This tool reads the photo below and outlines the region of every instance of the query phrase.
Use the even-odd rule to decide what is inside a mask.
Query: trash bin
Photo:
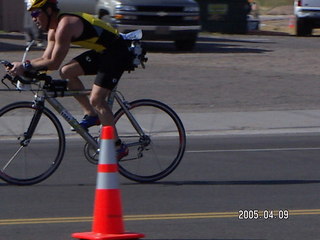
[[[197,0],[200,7],[200,15],[202,27],[202,30],[212,32],[216,32],[238,34],[244,34],[248,32],[247,23],[247,16],[250,11],[250,5],[247,0]]]

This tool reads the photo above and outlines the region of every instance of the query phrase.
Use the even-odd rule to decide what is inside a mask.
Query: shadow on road
[[[199,37],[194,50],[192,51],[180,51],[176,50],[174,43],[171,41],[145,41],[145,45],[148,52],[163,53],[185,54],[186,53],[229,53],[254,53],[259,54],[263,53],[270,52],[270,50],[257,48],[253,48],[242,45],[248,43],[261,43],[261,41],[256,41],[252,39],[240,39],[241,35],[236,39],[237,35],[235,35],[231,38],[226,37],[222,35],[220,36],[209,37],[201,36]],[[24,39],[24,35],[20,34],[2,33],[0,36],[0,51],[21,51],[25,50]],[[246,36],[254,37],[255,36],[280,36],[297,37],[283,32],[259,31],[252,34],[247,34]],[[43,50],[40,48],[34,47],[33,50]],[[319,37],[319,35],[308,36],[311,37]],[[267,43],[273,44],[273,41],[268,41]],[[266,42],[262,42],[265,44]]]
[[[262,42],[252,40],[238,39],[229,39],[224,37],[220,38],[216,37],[199,37],[194,50],[190,51],[182,51],[176,50],[175,46],[173,42],[159,41],[146,41],[145,44],[147,52],[162,53],[184,54],[187,53],[227,53],[225,54],[232,53],[254,53],[259,54],[267,52],[270,52],[270,50],[253,47],[244,46],[243,43],[260,43]],[[271,44],[273,42],[267,42]]]
[[[20,44],[8,43],[6,43],[0,42],[0,52],[7,51],[21,51],[25,50],[25,46]]]
[[[200,185],[198,186],[204,185],[202,186],[209,185],[280,185],[311,184],[316,184],[320,183],[320,180],[247,180],[243,181],[164,181],[152,183],[144,183],[144,184],[165,185]],[[134,185],[139,183],[126,183],[123,185]]]
[[[320,180],[247,180],[243,181],[162,181],[151,183],[141,183],[133,182],[121,183],[121,185],[140,185],[138,184],[147,185],[170,185],[174,186],[187,185],[200,185],[198,186],[204,185],[202,186],[211,185],[289,185],[312,184],[319,184]],[[94,184],[87,184],[78,183],[74,184],[63,184],[64,187],[76,187],[74,186],[83,187],[93,187],[96,185]],[[41,184],[32,185],[30,186],[37,187],[61,187],[61,185],[59,184],[53,184],[39,183]],[[8,186],[17,187],[16,185],[12,185],[7,183],[0,183],[0,187]]]
[[[25,46],[20,43],[22,42],[17,42],[17,40],[20,41],[20,40],[24,42],[24,35],[22,34],[15,34],[7,33],[4,33],[0,34],[0,52],[5,51],[21,51],[25,49]]]
[[[26,47],[25,37],[24,34],[20,33],[1,33],[0,36],[0,52],[8,52],[21,51],[25,51]],[[34,51],[43,51],[43,48],[41,47],[33,46],[32,49]]]
[[[20,40],[24,40],[24,38],[25,38],[23,34],[15,34],[7,33],[3,33],[1,34],[0,35],[0,39],[5,39]]]

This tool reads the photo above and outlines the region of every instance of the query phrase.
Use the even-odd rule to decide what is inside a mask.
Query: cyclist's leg
[[[90,98],[90,102],[92,106],[93,106],[99,117],[100,121],[103,126],[112,126],[114,129],[115,133],[116,141],[118,141],[118,136],[117,131],[115,126],[114,117],[113,113],[108,104],[106,100],[109,96],[111,92],[112,91],[106,88],[102,87],[101,87],[95,84],[94,84],[92,88],[92,90]]]
[[[90,103],[95,109],[101,121],[102,125],[106,125],[113,126],[116,132],[112,110],[111,110],[106,101],[106,98],[110,95],[111,91],[115,88],[119,81],[122,75],[127,64],[128,52],[127,47],[122,45],[122,41],[118,43],[113,45],[113,48],[108,51],[102,52],[99,57],[99,66],[97,70],[97,73],[90,97]]]
[[[61,79],[69,79],[68,86],[69,90],[84,90],[85,88],[83,84],[79,78],[79,76],[84,75],[95,75],[97,70],[96,67],[96,58],[95,54],[91,51],[87,51],[72,60],[61,68],[60,73]],[[94,109],[90,103],[88,97],[84,95],[79,95],[74,97],[80,104],[84,110],[84,114],[91,116],[97,115]]]
[[[113,113],[108,104],[106,100],[106,99],[109,95],[111,92],[111,90],[99,86],[95,84],[94,84],[92,88],[91,97],[90,96],[90,101],[92,105],[95,109],[98,114],[101,123],[105,126],[112,126],[114,130],[117,156],[118,161],[119,160],[128,155],[129,150],[126,144],[122,143],[118,136],[117,130],[115,124],[114,117]]]
[[[111,92],[111,90],[99,86],[95,84],[94,84],[92,88],[90,99],[90,103],[94,108],[98,114],[101,124],[107,126],[114,126],[114,119],[113,114],[111,110],[106,101],[106,99],[109,95]]]

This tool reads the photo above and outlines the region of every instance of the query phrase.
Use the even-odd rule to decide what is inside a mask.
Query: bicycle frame
[[[96,149],[99,149],[99,145],[95,139],[89,133],[89,132],[82,128],[78,122],[67,109],[63,107],[63,106],[57,99],[53,98],[47,98],[48,103],[68,122],[83,139]]]
[[[99,145],[93,136],[80,126],[79,122],[75,119],[71,113],[56,99],[59,97],[73,97],[77,95],[89,95],[91,91],[90,89],[83,90],[77,91],[68,90],[63,92],[54,92],[41,89],[41,91],[37,92],[34,98],[35,106],[39,108],[39,109],[35,115],[40,116],[41,114],[41,109],[44,105],[45,100],[54,108],[57,113],[59,113],[68,124],[75,129],[76,132],[88,143],[95,149],[99,150]],[[130,122],[134,128],[141,137],[146,136],[143,130],[132,115],[129,110],[130,107],[128,102],[124,98],[115,88],[110,94],[107,100],[109,106],[112,111],[115,99],[119,106],[124,111]],[[37,125],[37,119],[34,119],[31,123],[29,128],[26,134],[26,139],[31,139],[34,127]],[[1,91],[20,91],[18,90],[7,89],[5,90],[0,90]],[[43,92],[40,96],[39,92]],[[32,91],[31,89],[27,91]]]
[[[35,103],[42,103],[42,105],[46,101],[64,118],[66,122],[68,122],[70,126],[74,128],[77,133],[88,143],[95,149],[98,150],[99,148],[99,144],[91,134],[87,131],[81,127],[79,123],[67,109],[54,97],[54,93],[44,90],[43,91],[43,96],[35,95]],[[126,101],[120,97],[119,93],[114,89],[111,93],[108,99],[108,103],[111,109],[113,108],[114,98],[116,101],[123,110],[128,118],[130,122],[137,132],[141,137],[146,136],[143,130],[137,122],[130,112],[128,108],[130,107]],[[90,94],[90,90],[85,90],[83,91],[65,91],[62,95],[66,97],[71,96],[82,95],[86,95]],[[36,126],[36,121],[35,123],[31,122],[30,127]],[[32,132],[31,135],[32,137]]]

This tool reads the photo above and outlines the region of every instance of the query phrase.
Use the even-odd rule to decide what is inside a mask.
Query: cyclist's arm
[[[31,60],[31,64],[34,69],[47,69],[49,68],[44,65],[47,61],[51,59],[52,54],[55,43],[54,39],[55,31],[56,30],[51,29],[48,33],[48,43],[46,48],[42,56],[42,57]],[[13,67],[10,71],[10,69],[8,69],[12,75],[16,76],[17,75],[23,75],[25,70],[22,62],[13,62]]]
[[[83,24],[79,18],[71,16],[66,16],[61,19],[56,29],[50,29],[48,33],[48,45],[42,57],[37,59],[31,60],[31,64],[33,69],[39,70],[43,69],[52,70],[57,70],[65,58],[69,50],[72,38],[76,38],[82,34],[83,28]],[[11,71],[12,75],[22,75],[24,71],[22,63],[18,62],[13,63],[14,66]]]
[[[57,70],[65,58],[69,50],[72,38],[74,34],[73,27],[72,23],[71,25],[68,20],[64,20],[67,18],[63,18],[60,22],[56,30],[49,38],[48,46],[41,59],[35,61],[31,61],[33,68],[38,69],[43,69],[45,68],[49,70]]]
[[[55,43],[54,38],[55,31],[51,30],[48,33],[47,41],[47,45],[45,50],[42,56],[38,58],[32,60],[31,63],[35,65],[36,65],[36,63],[43,61],[45,59],[50,59],[52,55],[52,53],[54,46]]]

